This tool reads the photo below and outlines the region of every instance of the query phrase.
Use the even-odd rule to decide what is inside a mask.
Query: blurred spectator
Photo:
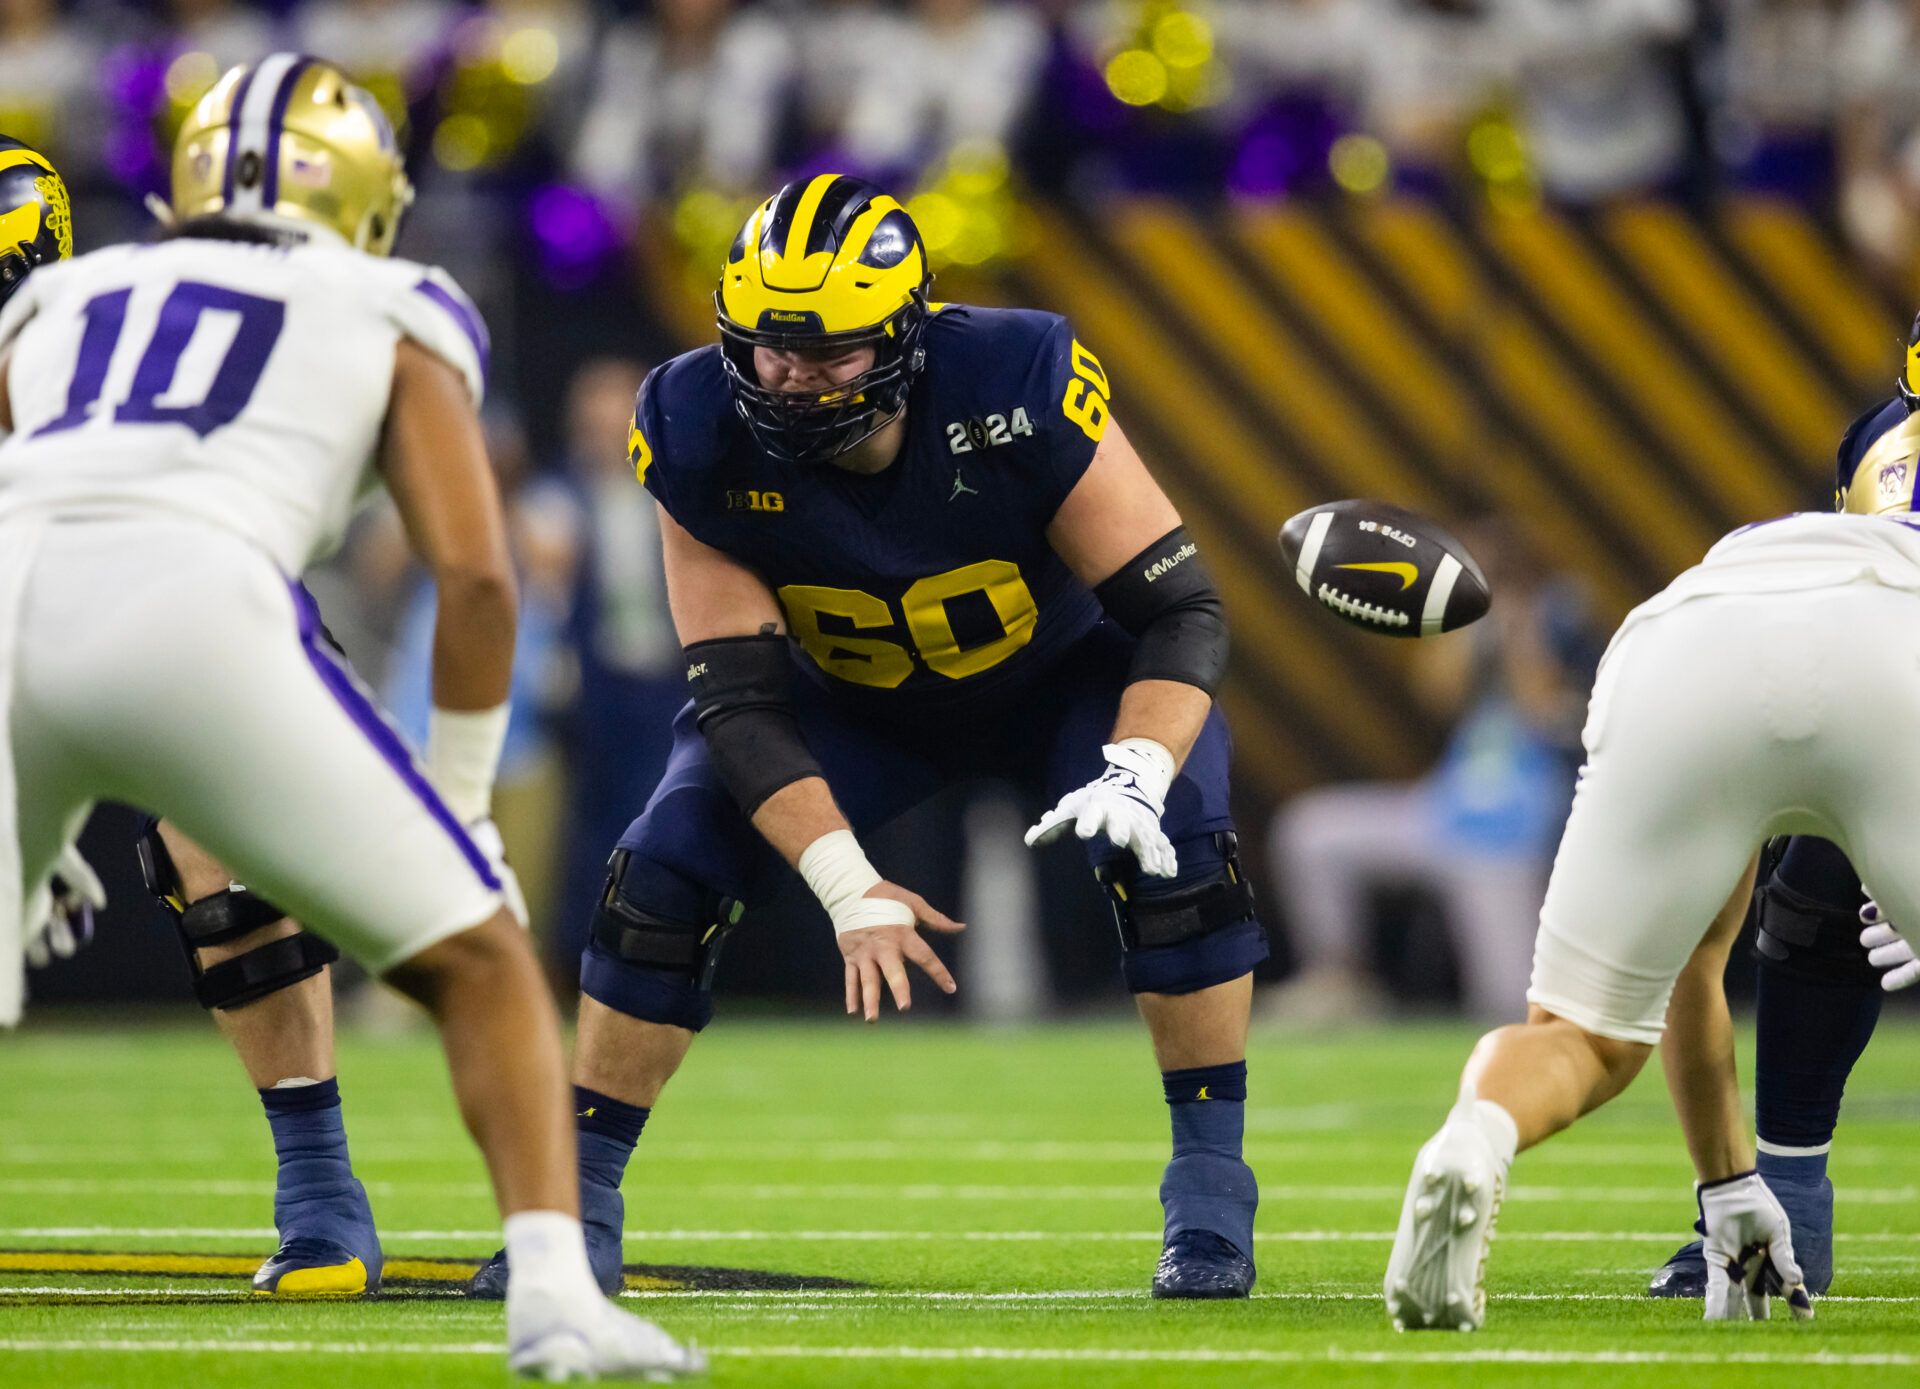
[[[211,54],[216,69],[222,71],[234,65],[252,62],[276,49],[274,25],[264,14],[235,0],[168,0],[166,21],[179,50]]]
[[[1480,1018],[1521,1017],[1539,910],[1554,849],[1571,800],[1584,704],[1602,647],[1574,581],[1539,570],[1513,532],[1485,522],[1467,535],[1499,598],[1488,617],[1459,635],[1418,645],[1416,675],[1424,702],[1457,721],[1438,765],[1419,782],[1336,785],[1302,795],[1282,811],[1272,827],[1270,860],[1275,884],[1285,894],[1301,971],[1276,991],[1269,1016],[1302,1025],[1365,1016],[1380,1009],[1383,994],[1368,970],[1371,895],[1386,886],[1418,886],[1440,899],[1455,950],[1467,1006]]]
[[[1497,99],[1514,72],[1515,40],[1497,14],[1479,0],[1367,0],[1364,27],[1357,55],[1360,126],[1387,146],[1395,186],[1412,191],[1438,192],[1453,184],[1465,160],[1467,131],[1473,119]]]
[[[791,44],[787,32],[776,22],[753,10],[736,15],[731,0],[657,0],[650,16],[615,24],[601,45],[592,101],[570,159],[574,177],[608,198],[631,207],[702,185],[738,193],[760,193],[767,180],[779,121],[786,108],[792,77]]]
[[[374,92],[397,123],[404,116],[410,79],[421,73],[437,48],[447,41],[456,11],[450,0],[315,0],[296,9],[290,18],[296,47],[301,51],[322,56],[344,68],[357,81]]]
[[[1707,85],[1714,98],[1713,139],[1718,160],[1739,184],[1758,190],[1803,197],[1826,197],[1834,187],[1835,159],[1833,132],[1842,81],[1840,39],[1844,0],[1725,0],[1725,36],[1710,62]]]
[[[844,160],[842,142],[854,101],[874,53],[896,53],[903,42],[907,23],[897,11],[875,0],[823,0],[819,3],[798,5],[792,17],[798,41],[798,109],[803,133],[798,142],[802,155]]]
[[[919,0],[913,7],[912,22],[890,36],[890,43],[862,45],[864,60],[847,117],[844,145],[856,169],[878,179],[906,184],[918,170],[943,163],[956,149],[967,146],[1006,147],[1015,124],[1031,100],[1034,83],[1046,54],[1046,31],[1030,6],[981,0]]]
[[[1920,216],[1920,4],[1913,0],[1863,0],[1848,14],[1838,37],[1842,107],[1838,134],[1841,172],[1840,213],[1848,235],[1889,290],[1902,300],[1912,295],[1911,275],[1916,247],[1915,222]]]
[[[83,171],[97,162],[101,127],[97,89],[98,52],[82,26],[61,18],[56,0],[0,0],[0,132],[52,153],[70,182],[78,182]]]
[[[1677,53],[1694,20],[1692,0],[1491,0],[1490,11],[1516,49],[1519,112],[1534,173],[1549,199],[1582,205],[1627,194],[1651,192],[1676,180],[1687,154],[1687,125],[1678,82]]]
[[[576,371],[568,388],[564,457],[550,487],[564,487],[571,503],[575,563],[566,632],[577,662],[577,690],[564,725],[564,750],[570,785],[564,825],[565,858],[555,941],[556,962],[565,970],[572,970],[584,943],[589,906],[602,884],[607,856],[630,821],[639,814],[663,770],[671,742],[671,721],[686,698],[679,645],[666,604],[655,503],[635,479],[625,446],[643,368],[631,360],[607,358],[587,362]]]

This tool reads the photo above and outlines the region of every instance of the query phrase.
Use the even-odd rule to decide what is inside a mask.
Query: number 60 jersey
[[[377,258],[321,239],[288,245],[185,234],[150,245],[114,247],[38,269],[0,312],[0,352],[12,345],[7,381],[14,431],[0,446],[0,517],[23,508],[124,513],[154,508],[197,515],[250,538],[292,576],[337,546],[356,505],[378,482],[371,466],[388,406],[397,342],[409,337],[459,370],[479,403],[488,343],[479,314],[447,275],[409,262]]]

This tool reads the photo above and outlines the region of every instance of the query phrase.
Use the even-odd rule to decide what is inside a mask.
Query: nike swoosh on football
[[[1416,566],[1408,562],[1392,561],[1338,564],[1334,568],[1382,572],[1394,574],[1401,578],[1403,591],[1410,587],[1417,578],[1419,572]]]

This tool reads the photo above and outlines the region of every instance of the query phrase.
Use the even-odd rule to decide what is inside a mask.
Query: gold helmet
[[[326,62],[296,54],[276,52],[253,65],[230,69],[195,106],[178,134],[173,157],[171,211],[176,222],[212,217],[291,230],[322,228],[375,255],[390,254],[402,216],[414,197],[391,124],[373,97]]]
[[[1848,484],[1839,493],[1837,510],[1862,515],[1906,514],[1914,510],[1916,471],[1920,466],[1920,413],[1911,415],[1877,439],[1858,463]]]
[[[0,303],[4,303],[35,266],[72,256],[73,248],[69,195],[61,178],[46,157],[12,137],[0,136]]]
[[[903,206],[871,184],[846,175],[824,174],[787,184],[752,213],[732,245],[715,298],[725,366],[737,410],[764,451],[784,461],[823,462],[855,446],[898,415],[926,355],[920,341],[927,321],[931,276],[920,234]],[[753,362],[754,348],[822,351],[871,345],[876,353],[873,367],[828,392],[782,393],[762,386]]]

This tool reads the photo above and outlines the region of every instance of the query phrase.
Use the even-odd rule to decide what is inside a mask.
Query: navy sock
[[[350,1199],[357,1208],[365,1208],[365,1195],[354,1178],[349,1157],[339,1087],[336,1078],[309,1085],[267,1089],[258,1092],[271,1128],[278,1162],[275,1202],[276,1223],[281,1223],[298,1203],[319,1201],[334,1205]]]
[[[574,1088],[577,1136],[582,1180],[618,1189],[624,1176],[624,1171],[650,1114],[650,1108],[630,1105],[577,1084]]]
[[[1757,1003],[1756,1128],[1762,1143],[1777,1148],[1821,1150],[1795,1159],[1806,1176],[1824,1175],[1827,1147],[1834,1136],[1847,1078],[1875,1029],[1884,996],[1876,983],[1819,982],[1785,970],[1761,967]]]
[[[1163,1085],[1172,1120],[1173,1155],[1176,1159],[1192,1152],[1206,1152],[1238,1159],[1242,1153],[1247,1070],[1244,1060],[1220,1065],[1163,1072]]]

